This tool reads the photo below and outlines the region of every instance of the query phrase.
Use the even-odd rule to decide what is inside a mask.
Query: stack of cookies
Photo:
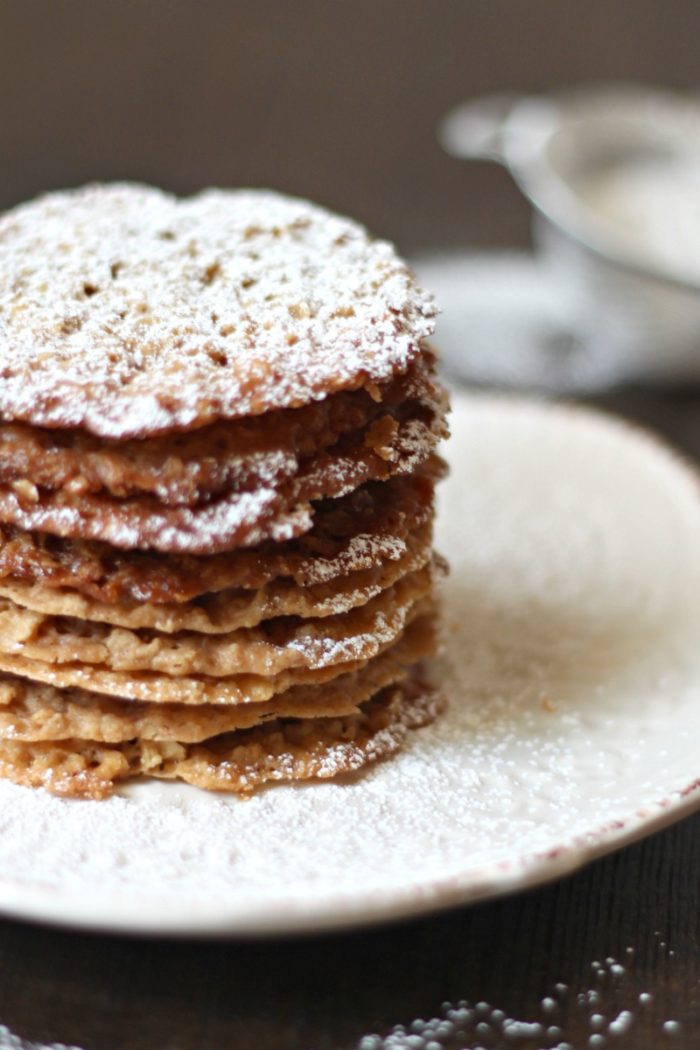
[[[115,185],[49,195],[0,217],[0,776],[59,793],[100,798],[130,776],[179,778],[197,786],[246,794],[267,781],[337,776],[397,750],[409,730],[431,722],[441,706],[425,670],[436,643],[434,586],[443,566],[432,550],[433,490],[442,468],[434,448],[445,432],[445,400],[426,341],[433,329],[435,308],[388,244],[370,239],[361,227],[306,202],[258,191],[210,191],[184,201],[143,186]]]

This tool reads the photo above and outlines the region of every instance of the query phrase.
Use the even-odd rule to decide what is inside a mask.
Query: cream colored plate
[[[449,453],[453,472],[442,493],[438,544],[453,565],[445,590],[449,669],[444,676],[452,706],[435,726],[414,735],[408,750],[351,783],[272,788],[247,803],[172,785],[141,784],[104,803],[66,801],[4,783],[0,785],[0,911],[12,915],[99,929],[218,934],[261,934],[328,929],[405,916],[519,890],[555,878],[700,806],[700,643],[700,491],[695,473],[655,440],[614,420],[579,410],[479,397],[456,399]]]

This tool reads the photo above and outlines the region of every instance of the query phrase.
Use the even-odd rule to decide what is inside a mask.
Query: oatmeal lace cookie
[[[50,194],[0,216],[0,776],[62,794],[102,798],[133,776],[184,780],[201,788],[247,794],[266,782],[337,776],[389,755],[440,712],[441,701],[429,682],[428,661],[438,645],[436,586],[445,566],[432,549],[435,486],[444,469],[436,448],[446,428],[447,404],[431,346],[436,306],[389,243],[373,239],[361,226],[310,203],[267,191],[211,190],[183,200],[144,185],[114,184]]]

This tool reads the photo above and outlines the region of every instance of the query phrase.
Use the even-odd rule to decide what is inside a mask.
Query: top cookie
[[[371,239],[363,227],[313,204],[267,191],[210,190],[182,200],[150,187],[118,183],[50,194],[0,216],[0,417],[50,427],[80,427],[107,438],[139,437],[308,403],[333,392],[382,381],[407,368],[434,327],[435,306],[388,243]]]

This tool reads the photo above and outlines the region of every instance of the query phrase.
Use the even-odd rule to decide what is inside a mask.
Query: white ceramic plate
[[[406,751],[350,783],[270,788],[246,803],[169,784],[140,784],[104,803],[67,801],[0,783],[0,908],[5,914],[99,929],[185,933],[264,934],[337,928],[415,914],[519,890],[559,876],[700,806],[700,760],[700,492],[694,472],[652,439],[618,422],[586,412],[513,400],[457,399],[449,454],[453,473],[442,494],[438,543],[453,565],[445,591],[449,668],[444,677],[452,706],[436,725],[414,734]]]

